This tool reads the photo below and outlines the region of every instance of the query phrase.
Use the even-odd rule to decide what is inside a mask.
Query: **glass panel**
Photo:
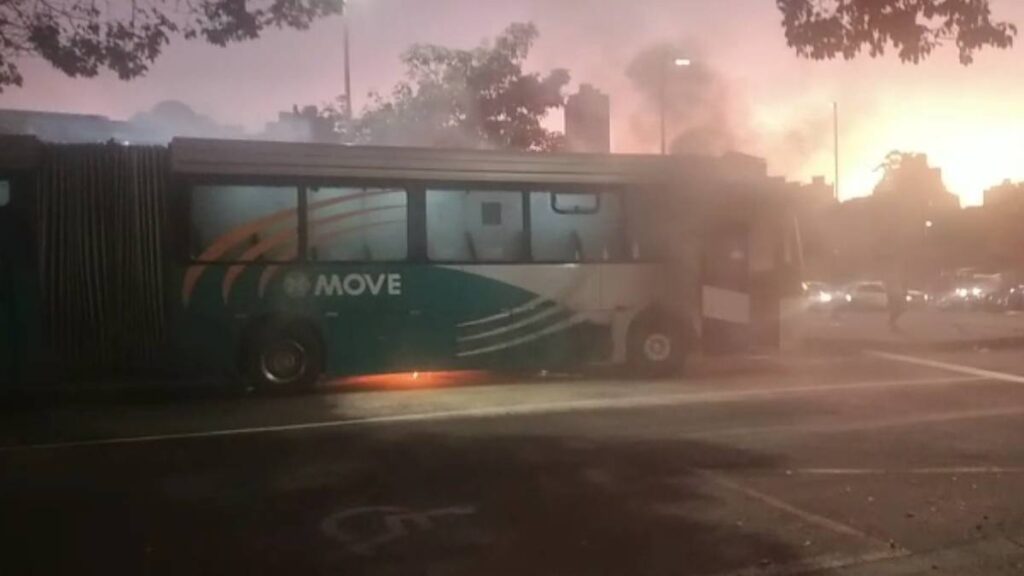
[[[534,260],[544,262],[594,262],[626,259],[625,241],[622,228],[622,211],[619,195],[615,193],[601,193],[597,211],[590,213],[561,213],[555,210],[551,192],[531,192],[530,197],[532,248]]]
[[[263,261],[272,262],[292,260],[296,257],[298,236],[297,231],[297,187],[275,187],[202,185],[191,188],[191,257],[203,261]]]
[[[499,262],[520,261],[525,258],[525,241],[522,198],[519,192],[501,191],[427,190],[426,200],[428,256],[431,260],[454,262]]]
[[[553,197],[553,206],[555,211],[559,213],[569,214],[596,213],[599,209],[600,196],[598,194],[584,193],[555,193]]]
[[[5,180],[0,180],[0,207],[7,206],[10,202],[10,185],[9,181]]]
[[[393,261],[405,260],[407,256],[407,195],[405,189],[387,188],[324,187],[308,189],[307,200],[308,257],[312,261]]]
[[[656,195],[641,190],[634,194],[620,197],[625,213],[624,223],[626,240],[625,259],[632,261],[642,260],[647,261],[664,259],[669,238],[672,234],[678,234],[678,230],[672,230],[666,224],[665,215],[659,211],[660,206]]]

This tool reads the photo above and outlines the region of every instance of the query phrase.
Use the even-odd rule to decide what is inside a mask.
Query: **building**
[[[176,137],[199,137],[229,139],[246,138],[242,127],[223,125],[208,117],[197,113],[186,104],[176,101],[163,101],[154,106],[151,110],[138,113],[125,121],[112,119],[99,115],[78,114],[23,110],[0,110],[0,134],[34,136],[40,140],[53,143],[92,143],[113,141],[121,143],[142,144],[166,144]]]
[[[987,209],[992,207],[1018,209],[1024,206],[1024,182],[1018,183],[1014,183],[1009,180],[1006,180],[999,185],[990,188],[984,191],[984,205]]]
[[[577,152],[606,153],[611,151],[610,118],[610,98],[590,84],[583,84],[577,93],[568,97],[565,107],[565,132],[568,150]]]
[[[78,143],[103,142],[111,140],[124,140],[130,130],[127,122],[115,121],[103,116],[24,110],[0,109],[0,134],[34,136],[44,141],[58,143]]]

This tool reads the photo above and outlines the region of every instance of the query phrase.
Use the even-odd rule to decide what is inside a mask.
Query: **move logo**
[[[318,276],[313,291],[313,296],[322,297],[360,296],[366,295],[375,296],[400,296],[402,292],[402,275],[397,273],[387,274],[376,274],[355,273],[346,275],[330,274],[322,274]]]

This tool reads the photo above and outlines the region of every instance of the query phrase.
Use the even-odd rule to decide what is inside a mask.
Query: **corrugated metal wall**
[[[167,149],[155,147],[76,145],[45,145],[37,181],[37,229],[45,343],[69,375],[106,375],[141,371],[158,357],[165,329],[162,242],[168,167]]]

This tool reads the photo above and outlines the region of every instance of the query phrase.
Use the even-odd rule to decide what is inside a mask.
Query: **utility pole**
[[[691,67],[691,61],[686,58],[675,57],[671,61],[666,58],[662,60],[661,69],[659,91],[660,140],[660,147],[661,155],[667,154],[666,135],[666,89],[667,77],[670,70],[670,64],[676,68]]]
[[[833,119],[834,141],[834,198],[838,203],[839,199],[839,134],[838,111],[838,104],[835,100],[833,103]]]
[[[344,58],[344,83],[346,114],[346,119],[351,120],[353,116],[352,107],[351,87],[350,64],[350,55],[349,26],[347,9],[343,8],[342,18],[343,34]]]
[[[662,72],[660,76],[659,95],[660,138],[660,154],[664,156],[666,152],[666,97],[667,65],[663,63],[662,68]]]

